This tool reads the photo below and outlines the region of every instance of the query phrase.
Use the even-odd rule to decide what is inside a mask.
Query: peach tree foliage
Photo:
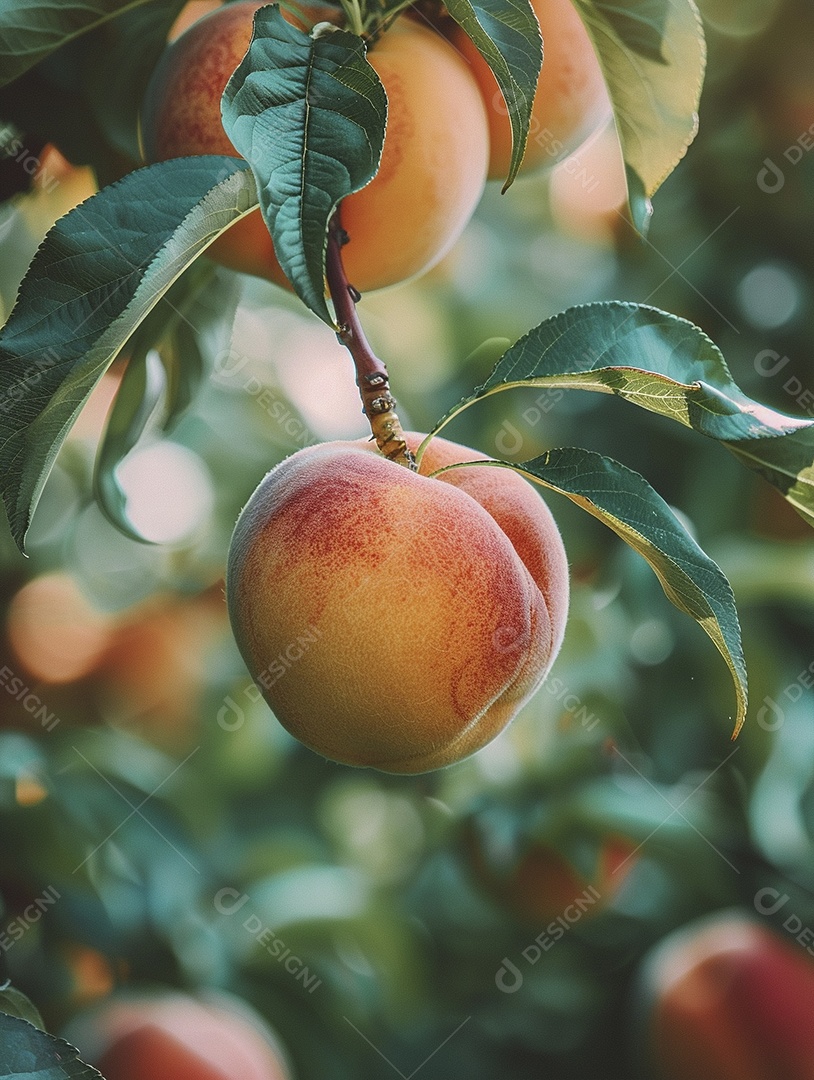
[[[224,125],[241,149],[253,148],[251,168],[235,158],[210,156],[177,160],[135,170],[70,213],[52,229],[23,282],[17,304],[0,337],[0,379],[10,408],[4,412],[2,491],[15,539],[22,546],[32,513],[59,447],[94,386],[120,350],[139,332],[140,346],[97,471],[97,493],[111,518],[128,527],[112,472],[143,426],[146,400],[155,400],[163,375],[145,371],[145,345],[159,317],[157,305],[170,288],[183,300],[189,269],[213,238],[260,205],[297,293],[326,323],[333,323],[322,289],[328,222],[340,198],[363,187],[376,173],[386,122],[386,96],[358,35],[346,30],[308,35],[290,26],[273,4],[257,12],[252,45],[224,92]],[[612,392],[718,439],[783,490],[803,514],[809,513],[810,425],[762,408],[737,391],[716,348],[697,329],[670,316],[633,305],[595,305],[549,320],[511,348],[473,399],[517,385],[577,387]],[[641,3],[624,12],[602,2],[577,4],[595,42],[613,102],[626,160],[632,218],[644,228],[649,198],[683,154],[694,133],[704,58],[703,39],[693,4]],[[671,513],[643,481],[615,463],[571,448],[563,457],[513,465],[544,485],[563,492],[607,523],[650,560],[671,600],[698,620],[727,659],[738,689],[737,728],[745,713],[746,683],[732,594],[717,567],[700,581],[692,568],[703,555],[682,527],[666,528]],[[490,63],[507,98],[518,154],[527,135],[531,99],[539,68],[539,35],[529,6],[516,0],[493,0],[487,5],[455,3],[450,11]],[[52,49],[121,14],[122,5],[48,5],[28,2],[0,9],[0,51],[18,59],[7,69],[11,78]],[[300,119],[295,153],[273,140],[252,141],[253,127],[280,108]],[[335,166],[317,184],[309,172],[309,149],[330,147]],[[635,95],[623,70],[634,61],[643,85]],[[528,26],[528,48],[517,50],[516,26]],[[363,128],[369,138],[329,138]],[[586,372],[582,356],[602,357]],[[255,93],[240,92],[250,74]],[[169,7],[156,25],[165,34]],[[282,171],[288,183],[275,186],[272,178]],[[116,236],[116,246],[99,245],[106,236]]]
[[[167,383],[183,387],[165,420],[173,422],[201,376],[199,355],[180,322],[167,316],[161,300],[170,295],[177,309],[191,302],[205,272],[195,260],[217,236],[260,205],[297,295],[330,327],[334,319],[323,293],[327,226],[341,198],[364,187],[376,173],[386,125],[386,97],[359,35],[350,30],[308,36],[285,23],[273,4],[256,15],[254,42],[224,93],[224,124],[236,142],[283,99],[302,116],[296,153],[283,162],[272,143],[250,162],[210,155],[137,168],[137,106],[183,0],[160,4],[127,0],[4,0],[0,5],[1,117],[22,125],[38,108],[35,90],[48,75],[41,65],[55,52],[72,56],[88,73],[66,108],[58,102],[41,121],[74,160],[91,162],[104,179],[116,154],[130,160],[134,169],[57,222],[38,251],[0,338],[0,487],[13,535],[21,550],[36,505],[60,447],[94,387],[123,348],[134,358],[98,461],[96,494],[111,519],[128,528],[113,472],[143,430],[145,413]],[[760,406],[737,389],[718,350],[699,329],[664,312],[634,304],[593,304],[549,319],[508,349],[485,384],[454,411],[509,388],[547,386],[609,392],[715,440],[780,490],[805,519],[814,522],[814,425]],[[706,48],[693,0],[632,0],[623,6],[601,0],[574,0],[598,53],[610,93],[625,160],[631,219],[644,231],[651,211],[650,199],[684,154],[695,133]],[[746,714],[746,676],[733,597],[726,579],[643,477],[594,452],[566,446],[524,463],[490,462],[482,467],[510,468],[567,497],[603,521],[649,561],[671,602],[697,620],[726,659],[737,690],[736,731]],[[488,62],[505,97],[515,142],[507,188],[517,172],[529,130],[531,103],[545,48],[528,0],[450,0],[448,10]],[[95,1075],[17,1014],[8,997],[0,999],[1,1046],[25,1046],[43,1077]],[[334,163],[328,187],[317,186],[309,172],[307,150],[328,143]],[[159,338],[172,344],[167,370],[148,366],[149,347]],[[272,181],[282,164],[298,183],[298,197],[287,197]],[[330,132],[361,123],[367,138],[330,140]],[[250,73],[263,88],[259,96],[240,93]]]

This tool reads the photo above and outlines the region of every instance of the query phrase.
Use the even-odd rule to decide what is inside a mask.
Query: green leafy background
[[[550,679],[507,732],[471,760],[429,777],[395,778],[328,764],[291,741],[252,693],[226,624],[221,579],[230,530],[243,502],[269,466],[311,440],[364,434],[348,361],[329,331],[296,300],[262,282],[245,280],[235,315],[232,278],[217,270],[194,319],[178,295],[174,305],[195,324],[193,364],[207,375],[168,439],[202,465],[210,500],[194,531],[173,547],[143,545],[116,532],[92,500],[96,448],[124,360],[114,360],[58,455],[29,530],[27,561],[3,530],[0,659],[44,704],[47,726],[0,684],[0,931],[7,933],[35,898],[54,888],[60,898],[0,956],[0,974],[30,996],[56,1034],[117,985],[228,989],[252,1003],[275,1028],[302,1080],[394,1075],[370,1041],[405,1073],[432,1080],[462,1075],[485,1080],[657,1080],[646,1005],[636,991],[643,958],[669,933],[712,911],[735,906],[798,948],[783,927],[786,910],[814,927],[814,742],[811,738],[814,550],[810,526],[776,487],[804,506],[810,476],[795,477],[811,431],[726,445],[614,395],[540,384],[487,395],[452,419],[443,434],[505,461],[530,462],[559,447],[584,447],[637,471],[662,495],[730,580],[738,604],[751,701],[742,734],[732,743],[733,692],[722,662],[698,627],[669,603],[646,561],[570,500],[547,493],[566,542],[572,574],[572,608],[566,639]],[[810,418],[813,408],[814,158],[798,141],[810,126],[812,13],[805,0],[738,4],[704,0],[709,70],[697,141],[658,193],[648,240],[637,239],[620,208],[596,209],[613,165],[600,140],[575,169],[518,180],[504,197],[491,187],[459,248],[426,279],[362,301],[363,319],[389,370],[405,421],[424,431],[485,382],[509,345],[568,308],[612,300],[655,306],[696,324],[719,347],[741,392],[785,416]],[[494,981],[506,956],[518,965],[546,920],[525,921],[476,876],[468,840],[474,824],[522,847],[544,839],[589,874],[609,834],[642,846],[621,887],[523,974],[520,990],[503,994]],[[48,682],[36,664],[66,634],[65,623],[37,618],[42,635],[31,656],[18,634],[25,587],[67,574],[95,610],[116,648],[74,678]],[[0,209],[0,306],[7,317],[27,265],[51,222],[90,180],[85,173]],[[278,932],[322,981],[310,995],[213,898],[224,885],[247,894],[255,917]],[[168,381],[185,333],[158,303],[152,311]],[[765,886],[790,897],[776,916],[758,916],[753,898]],[[747,465],[758,445],[775,486]],[[169,457],[154,497],[169,484],[179,460]],[[39,66],[23,77],[49,83]],[[89,146],[82,162],[106,157]]]

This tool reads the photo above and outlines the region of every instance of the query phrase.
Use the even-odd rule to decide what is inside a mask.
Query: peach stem
[[[338,210],[334,215],[329,226],[326,259],[326,277],[336,316],[338,340],[349,350],[354,361],[363,409],[380,452],[389,459],[413,470],[417,468],[414,456],[409,449],[396,410],[396,402],[390,392],[388,374],[385,365],[373,352],[362,327],[356,307],[361,295],[349,282],[343,265],[341,249],[349,240],[347,233],[341,228]]]

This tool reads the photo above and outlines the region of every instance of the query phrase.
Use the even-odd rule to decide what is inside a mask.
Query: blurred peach
[[[586,876],[561,853],[549,844],[532,840],[520,850],[506,851],[499,839],[483,819],[472,818],[464,827],[464,843],[471,872],[477,882],[494,901],[508,909],[517,918],[538,925],[562,916],[576,906],[580,916],[598,914],[618,892],[635,863],[636,845],[626,837],[610,835],[597,844],[595,865],[592,873]]]
[[[259,1015],[238,999],[222,994],[199,1000],[186,994],[166,992],[113,998],[76,1020],[65,1034],[108,1080],[290,1080],[291,1075],[277,1039]]]
[[[601,242],[610,242],[628,196],[622,156],[614,125],[610,123],[579,149],[555,167],[551,175],[550,198],[552,217],[562,231],[578,237]]]
[[[85,597],[74,579],[66,572],[53,572],[36,577],[24,585],[13,598],[9,607],[7,631],[10,644],[19,663],[34,678],[50,684],[68,683],[82,678],[94,669],[111,642],[114,623],[112,617],[95,609]]]
[[[107,717],[115,724],[138,732],[160,745],[179,750],[196,736],[201,697],[207,681],[212,651],[221,635],[227,632],[225,606],[220,595],[210,593],[188,600],[157,598],[129,613],[118,627],[102,660],[100,676]]]
[[[805,943],[782,939],[745,913],[737,910],[724,912],[679,930],[659,945],[646,963],[642,979],[651,1013],[649,1023],[650,1043],[661,1075],[667,1080],[814,1080],[814,948],[810,929]]]

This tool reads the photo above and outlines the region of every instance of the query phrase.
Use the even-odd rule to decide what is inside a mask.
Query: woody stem
[[[350,353],[354,361],[363,409],[378,447],[382,454],[391,460],[414,470],[416,466],[414,457],[408,447],[396,410],[396,402],[390,392],[388,374],[384,363],[375,355],[364,333],[356,307],[361,294],[349,283],[342,260],[342,248],[348,241],[347,235],[341,227],[338,212],[334,216],[329,227],[326,261],[326,276],[336,315],[337,337]]]

